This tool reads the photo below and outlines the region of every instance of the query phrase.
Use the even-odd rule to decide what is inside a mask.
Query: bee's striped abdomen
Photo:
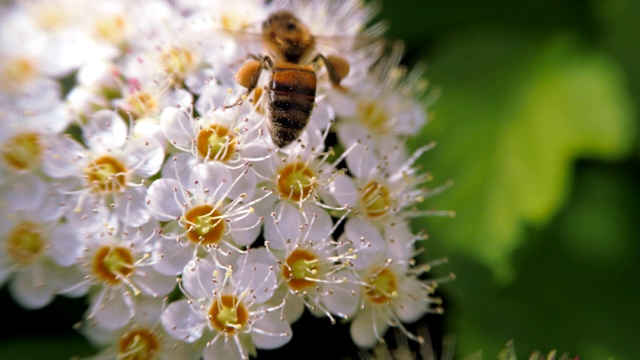
[[[315,73],[311,67],[289,63],[278,64],[273,70],[269,87],[269,130],[274,143],[279,147],[283,147],[297,139],[308,122],[314,106],[317,79]]]

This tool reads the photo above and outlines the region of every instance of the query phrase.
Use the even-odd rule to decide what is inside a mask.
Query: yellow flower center
[[[25,133],[14,136],[5,143],[3,150],[3,156],[8,165],[17,170],[22,170],[33,169],[39,165],[43,150],[40,141],[39,135],[35,133]]]
[[[297,202],[306,199],[311,192],[314,186],[316,178],[314,172],[304,164],[299,162],[295,162],[287,165],[281,169],[277,175],[277,190],[280,195],[292,201]]]
[[[171,75],[173,80],[178,83],[182,81],[188,73],[194,69],[196,61],[195,55],[190,50],[177,47],[172,47],[162,52],[162,63],[166,72]]]
[[[137,329],[126,333],[122,336],[118,344],[118,354],[117,359],[126,360],[152,360],[156,358],[156,355],[160,347],[160,341],[154,333],[145,329]]]
[[[215,299],[209,311],[209,319],[212,326],[219,331],[223,331],[230,335],[234,335],[239,330],[247,323],[249,314],[245,306],[241,303],[235,295],[222,295]]]
[[[188,239],[195,243],[200,243],[205,245],[218,243],[223,237],[226,227],[222,214],[219,210],[215,209],[210,205],[206,204],[194,207],[188,210],[184,216],[185,226],[187,229],[187,235]]]
[[[98,37],[110,43],[115,44],[120,44],[125,38],[126,29],[127,23],[125,19],[122,15],[118,14],[114,14],[112,15],[97,19],[95,26],[95,31]]]
[[[126,167],[118,160],[110,156],[102,156],[90,163],[84,171],[88,183],[94,191],[111,192],[119,191],[126,186]]]
[[[318,278],[319,268],[317,258],[314,254],[306,250],[296,249],[286,259],[285,264],[282,268],[282,272],[284,279],[286,279],[290,288],[297,291],[303,290],[313,286],[316,282],[313,280]]]
[[[19,224],[8,234],[7,249],[7,253],[16,261],[23,264],[28,264],[34,261],[38,256],[44,252],[47,242],[38,226],[33,223],[25,221]]]
[[[392,200],[388,190],[385,186],[376,182],[370,182],[363,187],[360,191],[362,208],[364,213],[371,218],[378,218],[384,216],[392,207]]]
[[[121,277],[125,277],[132,273],[134,268],[134,258],[129,248],[117,246],[116,247],[102,246],[96,253],[93,260],[93,271],[100,279],[110,284],[119,284]]]
[[[366,282],[369,286],[366,287],[366,294],[371,302],[375,304],[381,304],[389,302],[392,298],[397,296],[397,281],[395,276],[392,271],[387,268],[384,268],[368,278]]]
[[[215,124],[208,128],[200,130],[197,136],[197,150],[200,156],[210,161],[214,160],[222,162],[225,162],[231,159],[235,151],[236,143],[235,137],[229,134],[230,132],[227,127]]]
[[[127,110],[129,110],[135,118],[141,118],[153,114],[158,111],[159,107],[159,103],[157,98],[153,95],[148,92],[140,90],[132,93],[127,97],[127,102],[128,106]]]
[[[357,118],[366,126],[371,130],[377,133],[383,133],[387,131],[388,127],[388,123],[389,117],[387,113],[385,108],[374,102],[363,101],[358,104],[357,109]]]
[[[28,82],[28,81],[36,76],[36,67],[30,59],[26,58],[21,58],[17,57],[5,62],[0,74],[0,79],[3,83],[2,88],[10,87]]]

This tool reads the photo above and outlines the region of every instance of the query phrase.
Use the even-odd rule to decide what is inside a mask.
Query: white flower
[[[252,200],[243,193],[236,195],[238,186],[242,187],[242,173],[234,179],[230,171],[224,166],[218,163],[200,164],[190,169],[176,163],[179,159],[168,159],[169,164],[173,165],[175,178],[165,177],[152,183],[147,196],[147,202],[156,219],[168,222],[163,229],[162,240],[159,245],[162,256],[157,265],[158,270],[167,274],[178,274],[187,262],[202,251],[214,251],[223,256],[235,254],[242,250],[239,248],[251,245],[259,235],[261,220],[255,212],[253,205],[261,199]],[[185,171],[176,171],[184,167]]]
[[[122,97],[122,81],[119,68],[114,63],[102,62],[94,62],[80,68],[76,77],[76,84],[67,95],[66,99],[72,113],[78,118],[79,122],[83,123],[97,111],[105,109],[112,109],[112,100]]]
[[[157,360],[190,359],[195,360],[201,357],[191,345],[177,340],[167,334],[160,323],[160,316],[166,307],[164,298],[135,297],[134,301],[135,315],[123,328],[111,331],[85,322],[81,332],[86,336],[96,345],[103,349],[100,353],[90,358],[95,360],[124,359],[153,359]]]
[[[120,224],[116,221],[110,220],[107,213],[103,219],[105,223],[102,231],[87,233],[84,238],[84,247],[79,264],[86,275],[83,281],[74,286],[78,288],[92,287],[91,302],[87,317],[94,320],[98,326],[110,330],[121,328],[135,316],[135,298],[139,296],[160,297],[168,294],[175,286],[175,277],[160,274],[154,270],[153,263],[157,257],[153,254],[154,244],[157,240],[157,234],[152,223],[136,228]]]
[[[433,148],[434,144],[429,144],[415,151],[411,156],[407,157],[403,148],[397,148],[393,151],[379,156],[375,150],[364,145],[355,146],[346,156],[346,161],[351,177],[344,176],[336,177],[331,186],[330,196],[339,204],[344,204],[353,209],[352,214],[363,218],[375,224],[380,228],[395,223],[404,221],[404,219],[426,214],[412,209],[417,205],[424,201],[427,197],[432,196],[442,191],[444,187],[429,189],[422,186],[431,179],[430,175],[421,173],[419,168],[413,166],[417,159],[426,151]],[[449,214],[447,211],[441,214]]]
[[[23,210],[5,209],[0,215],[0,226],[3,230],[0,234],[0,284],[9,281],[9,290],[17,302],[26,308],[33,309],[42,307],[48,304],[57,292],[68,286],[68,282],[73,279],[72,273],[77,270],[70,268],[77,260],[82,248],[80,239],[74,228],[69,224],[60,222],[60,212],[57,208],[57,204],[49,203]]]
[[[194,118],[184,109],[170,107],[165,109],[161,117],[161,125],[163,132],[177,155],[176,165],[183,167],[177,173],[183,173],[199,164],[220,164],[226,167],[231,173],[232,178],[241,178],[241,183],[236,186],[236,196],[242,193],[251,198],[255,192],[257,181],[254,171],[246,172],[246,165],[251,163],[268,153],[266,145],[260,139],[257,124],[234,111],[214,110],[206,112],[202,117]],[[163,176],[174,177],[173,173],[164,171]]]
[[[296,321],[302,314],[305,307],[318,316],[326,316],[335,324],[334,314],[342,318],[347,318],[357,311],[356,290],[358,286],[358,282],[351,268],[352,262],[363,249],[367,249],[370,245],[365,241],[347,244],[336,242],[329,238],[314,238],[310,227],[301,226],[296,238],[283,238],[279,241],[274,242],[275,247],[271,247],[271,242],[267,242],[268,249],[272,257],[278,260],[278,280],[280,285],[286,293],[285,317],[291,322]],[[345,247],[341,254],[336,252],[339,247]]]
[[[255,355],[254,348],[271,349],[281,347],[289,341],[292,335],[290,326],[280,313],[281,304],[271,307],[263,305],[273,296],[276,286],[275,269],[264,264],[248,262],[246,255],[239,258],[235,264],[224,267],[211,258],[203,258],[189,265],[191,269],[184,272],[182,280],[183,290],[188,299],[180,300],[170,304],[161,319],[166,331],[177,339],[192,343],[197,341],[206,343],[203,353],[204,360],[221,358],[230,359],[248,359],[250,355]]]
[[[165,107],[182,105],[186,106],[190,105],[192,98],[191,94],[184,90],[172,88],[173,78],[171,74],[167,73],[162,64],[157,62],[154,56],[150,54],[140,54],[135,57],[128,58],[126,63],[122,65],[122,74],[124,79],[123,88],[121,93],[125,96],[121,99],[114,101],[116,106],[131,115],[134,119],[151,118],[157,121],[160,115]]]
[[[422,239],[422,235],[414,236],[406,233],[408,237],[389,238],[385,239],[382,248],[374,254],[370,253],[362,257],[363,261],[357,264],[357,273],[362,285],[357,293],[360,298],[360,311],[354,315],[350,328],[351,336],[356,345],[363,347],[371,347],[381,341],[386,331],[390,326],[397,327],[411,339],[418,341],[419,339],[405,328],[402,324],[416,321],[428,312],[441,313],[440,299],[432,296],[438,284],[452,278],[452,274],[447,278],[422,281],[419,277],[433,266],[437,265],[447,260],[439,260],[429,264],[414,266],[414,262],[411,258],[415,253],[408,257],[404,253],[390,250],[390,247],[401,245],[413,250],[414,241]],[[346,232],[346,237],[350,237],[352,232]],[[374,230],[370,235],[376,236]]]
[[[414,134],[427,122],[427,114],[422,103],[417,102],[416,98],[424,92],[427,86],[422,76],[423,69],[418,67],[409,72],[399,65],[402,56],[403,48],[401,44],[396,43],[389,54],[378,61],[371,69],[366,78],[350,87],[348,93],[336,92],[331,93],[330,99],[340,119],[337,129],[338,139],[346,147],[356,142],[362,142],[368,147],[375,148],[380,157],[399,147],[404,148],[403,137]]]
[[[111,111],[104,110],[96,113],[83,128],[83,135],[86,148],[68,136],[55,140],[48,150],[43,167],[47,174],[56,179],[69,196],[74,211],[68,214],[77,226],[91,226],[96,223],[92,218],[95,211],[100,208],[113,208],[118,218],[131,226],[138,226],[148,221],[150,217],[145,202],[146,189],[141,181],[159,172],[164,156],[162,148],[152,139],[129,138],[127,126],[121,118]]]
[[[60,87],[52,83],[35,92],[7,102],[0,101],[0,183],[3,199],[8,201],[13,208],[22,208],[29,207],[41,201],[48,186],[41,170],[43,163],[46,159],[50,143],[63,131],[67,128],[70,119],[64,106],[59,99]]]

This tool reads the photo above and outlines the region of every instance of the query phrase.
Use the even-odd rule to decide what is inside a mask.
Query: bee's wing
[[[378,23],[376,26],[370,27],[361,33],[355,36],[333,35],[315,35],[317,51],[321,53],[348,54],[362,52],[379,52],[385,45],[388,41],[382,37],[383,34],[387,27],[385,23]]]
[[[215,31],[219,36],[235,43],[239,49],[240,58],[245,59],[252,56],[260,56],[263,52],[264,47],[262,35],[261,33],[238,30],[237,31],[231,30],[221,29]]]

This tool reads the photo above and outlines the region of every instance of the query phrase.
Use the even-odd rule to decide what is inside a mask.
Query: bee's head
[[[275,52],[277,56],[283,57],[286,62],[299,63],[304,56],[314,48],[314,39],[309,28],[291,13],[287,11],[279,11],[270,15],[263,24],[263,39],[271,51]]]

